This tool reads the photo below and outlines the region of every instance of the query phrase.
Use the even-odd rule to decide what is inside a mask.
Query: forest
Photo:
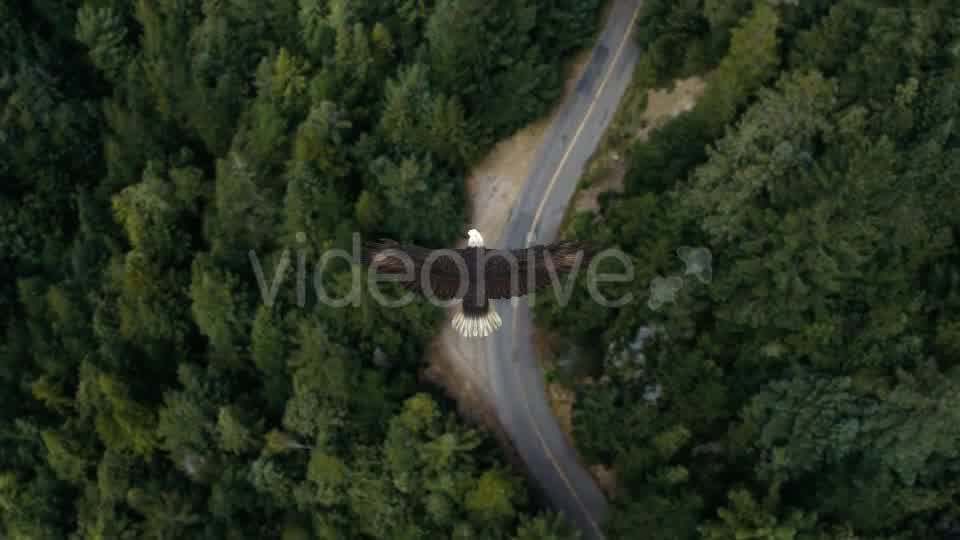
[[[365,300],[355,309],[333,309],[292,285],[296,265],[282,266],[288,256],[310,260],[331,247],[349,248],[353,232],[430,245],[449,245],[466,226],[465,174],[492,145],[543,114],[560,95],[566,59],[589,43],[599,23],[600,0],[0,0],[0,400],[0,537],[19,540],[134,539],[570,539],[577,535],[558,515],[547,510],[489,436],[461,422],[444,396],[420,379],[424,348],[442,318],[441,310],[422,303],[391,310]],[[287,279],[270,305],[261,301],[251,252],[268,274],[281,267]],[[333,296],[342,297],[350,283],[350,264],[334,260],[322,280]]]
[[[627,251],[637,272],[635,281],[600,286],[608,298],[632,292],[638,300],[617,309],[600,308],[581,286],[564,309],[545,296],[536,309],[540,322],[572,341],[582,360],[563,376],[577,392],[572,424],[579,452],[590,462],[612,466],[618,487],[607,528],[608,538],[742,540],[960,539],[960,124],[960,4],[952,0],[646,0],[637,36],[645,53],[637,72],[652,86],[668,86],[674,78],[705,75],[707,90],[696,106],[632,146],[623,193],[606,195],[599,210],[575,215],[565,230],[569,237]],[[712,277],[705,281],[686,274],[678,249],[703,247],[711,253]],[[649,304],[651,282],[659,276],[678,276],[683,282],[673,302]]]

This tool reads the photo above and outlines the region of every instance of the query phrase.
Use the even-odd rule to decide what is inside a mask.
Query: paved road
[[[630,81],[639,53],[630,35],[641,0],[615,0],[610,16],[595,46],[589,63],[573,94],[565,101],[541,149],[533,172],[526,182],[501,237],[489,245],[496,247],[513,248],[525,246],[527,242],[544,243],[554,239],[587,160],[594,151]],[[514,305],[507,301],[498,301],[496,306],[503,319],[503,329],[477,345],[480,355],[485,355],[498,416],[533,478],[557,509],[572,519],[587,539],[602,539],[601,525],[607,506],[604,496],[587,471],[577,463],[574,449],[567,442],[548,404],[542,373],[533,356],[531,340],[531,318],[527,300]]]

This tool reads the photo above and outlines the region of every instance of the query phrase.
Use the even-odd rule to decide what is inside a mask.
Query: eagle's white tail
[[[502,326],[502,320],[492,303],[488,302],[482,307],[478,308],[470,306],[465,310],[463,304],[459,305],[453,318],[452,323],[453,327],[462,335],[466,337],[487,337]]]

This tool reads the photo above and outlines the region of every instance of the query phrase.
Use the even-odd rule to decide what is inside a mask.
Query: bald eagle
[[[582,247],[570,242],[561,242],[548,245],[535,245],[524,249],[506,250],[485,248],[482,235],[474,228],[468,231],[468,243],[465,249],[434,250],[414,245],[403,245],[391,240],[364,243],[363,263],[381,274],[400,276],[399,284],[414,293],[444,301],[460,301],[452,321],[454,328],[465,337],[486,337],[501,327],[502,321],[490,300],[521,297],[544,288],[589,260],[590,254]]]

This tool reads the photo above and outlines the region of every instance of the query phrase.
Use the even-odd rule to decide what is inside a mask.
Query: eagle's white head
[[[470,229],[467,234],[468,234],[468,247],[484,247],[484,241],[482,236],[478,230],[474,229]]]

